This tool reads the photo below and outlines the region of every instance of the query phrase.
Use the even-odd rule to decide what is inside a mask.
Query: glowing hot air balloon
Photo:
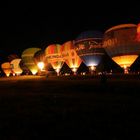
[[[20,64],[19,66],[21,59],[13,59],[10,64],[11,64],[12,70],[16,75],[20,75],[23,71],[20,67]]]
[[[101,32],[97,31],[84,31],[86,32],[82,32],[75,40],[75,49],[80,58],[82,59],[86,66],[90,68],[91,73],[93,73],[98,65],[101,61],[104,54],[104,49],[102,47],[102,42],[103,34]]]
[[[129,68],[134,62],[138,57],[140,53],[140,44],[139,40],[137,40],[137,29],[138,31],[139,33],[139,27],[138,25],[138,30],[137,27],[135,24],[124,24],[120,25],[113,27],[109,29],[105,32],[104,37],[103,46],[108,54],[112,59],[115,62],[121,67],[124,69],[124,73],[128,73],[128,70]]]
[[[60,49],[61,51],[61,45],[57,44],[51,44],[53,45],[49,45],[45,50],[45,56],[48,61],[52,66],[55,71],[56,71],[58,76],[59,76],[59,73],[64,63],[64,61],[62,57],[61,53]]]
[[[29,48],[25,50],[24,50],[21,57],[22,57],[22,59],[24,63],[29,69],[32,73],[34,76],[38,71],[38,66],[35,64],[34,59],[34,55],[36,52],[42,50],[39,48]]]
[[[39,73],[37,74],[42,75],[43,75],[43,72],[45,74],[46,73],[46,69],[45,69],[48,63],[47,62],[45,58],[45,52],[42,50],[39,51],[34,54],[34,60],[36,65],[37,65],[39,69]]]
[[[61,48],[62,55],[66,63],[71,69],[74,73],[75,76],[77,71],[77,70],[79,67],[82,61],[78,55],[77,54],[74,48],[74,45],[72,41],[68,41],[62,45],[62,50]]]
[[[11,72],[12,74],[11,66],[9,62],[4,62],[6,63],[1,64],[1,67],[4,72],[8,78],[10,75]]]
[[[137,35],[136,40],[139,41],[140,41],[140,22],[137,26]]]
[[[45,64],[45,52],[42,50],[38,51],[34,54],[34,60],[36,64],[39,62],[44,62]]]

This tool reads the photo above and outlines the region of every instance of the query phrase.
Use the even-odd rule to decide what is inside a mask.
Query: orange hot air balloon
[[[78,55],[77,54],[74,48],[74,45],[72,41],[68,41],[62,45],[62,50],[61,48],[62,55],[66,63],[71,69],[74,73],[75,76],[77,71],[77,70],[79,67],[82,61]]]
[[[12,71],[11,66],[9,62],[4,62],[6,63],[1,64],[1,67],[7,77],[11,76],[10,75],[11,72],[12,74]]]
[[[137,35],[136,40],[139,41],[140,41],[140,22],[137,26]]]
[[[64,61],[61,54],[61,50],[60,52],[62,46],[58,44],[51,44],[53,45],[49,45],[45,50],[45,56],[48,61],[48,63],[50,63],[55,71],[57,72],[57,76],[59,76],[59,73],[64,63]]]

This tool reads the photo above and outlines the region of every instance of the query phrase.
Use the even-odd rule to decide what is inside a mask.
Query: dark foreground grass
[[[6,79],[1,78],[0,81],[0,137],[2,139],[13,139],[11,140],[31,139],[60,138],[64,137],[67,138],[86,138],[90,137],[96,139],[120,140],[121,139],[140,139],[140,79],[139,75],[126,76],[118,75],[116,76],[108,76],[106,83],[101,83],[99,76],[93,77],[89,76],[81,77],[38,77],[4,78]]]

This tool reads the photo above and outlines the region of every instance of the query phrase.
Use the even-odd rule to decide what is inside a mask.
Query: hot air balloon
[[[140,53],[140,43],[138,39],[137,41],[137,26],[134,24],[123,24],[112,27],[105,32],[104,37],[103,46],[108,54],[112,59],[115,62],[121,67],[124,69],[124,73],[128,73],[128,70],[129,68],[134,62],[138,57]]]
[[[12,71],[11,66],[9,62],[4,62],[6,63],[1,64],[1,67],[4,72],[8,78],[10,75],[10,73],[12,73]]]
[[[18,58],[19,58],[17,54],[12,54],[8,55],[8,61],[10,62],[15,59]]]
[[[140,41],[140,22],[137,26],[137,35],[136,40],[139,41]]]
[[[45,68],[47,64],[45,57],[45,52],[42,50],[38,51],[34,54],[34,60],[36,65],[38,66],[39,70],[39,75],[42,75],[44,73],[45,75],[46,71]]]
[[[19,64],[20,64],[21,59],[15,59],[13,60],[12,60],[10,64],[11,64],[12,70],[14,74],[19,75],[24,71],[21,69]]]
[[[59,73],[64,63],[64,61],[61,54],[60,49],[61,49],[61,45],[57,44],[51,44],[53,45],[49,45],[45,50],[45,56],[48,61],[52,66],[55,71],[57,72],[57,76],[59,76]]]
[[[36,64],[39,62],[45,62],[45,52],[42,50],[38,51],[34,54],[34,60]]]
[[[98,65],[101,61],[104,54],[104,49],[102,47],[102,42],[103,34],[101,32],[97,31],[86,31],[84,32],[83,32],[76,38],[74,43],[75,45],[75,49],[80,58],[82,59],[86,66],[90,68],[91,73],[93,73]]]
[[[38,66],[35,64],[34,59],[34,55],[36,52],[42,50],[39,48],[27,48],[29,49],[24,50],[21,57],[22,57],[22,59],[25,64],[29,69],[32,73],[34,76],[38,71]]]
[[[73,41],[68,41],[63,44],[61,49],[62,55],[66,63],[71,69],[74,73],[75,76],[77,71],[77,70],[79,67],[82,61],[78,55],[77,54],[74,48],[74,46]]]
[[[26,74],[26,75],[30,74],[30,71],[23,61],[22,58],[19,64],[20,68],[23,70],[22,74]]]

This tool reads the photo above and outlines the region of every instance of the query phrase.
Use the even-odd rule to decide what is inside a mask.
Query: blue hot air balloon
[[[82,33],[75,39],[74,43],[75,45],[75,49],[80,58],[81,58],[86,65],[87,66],[88,66],[91,71],[92,72],[93,72],[101,61],[102,59],[103,54],[104,56],[104,48],[102,48],[102,42],[103,34],[101,32],[97,31],[87,31]]]

